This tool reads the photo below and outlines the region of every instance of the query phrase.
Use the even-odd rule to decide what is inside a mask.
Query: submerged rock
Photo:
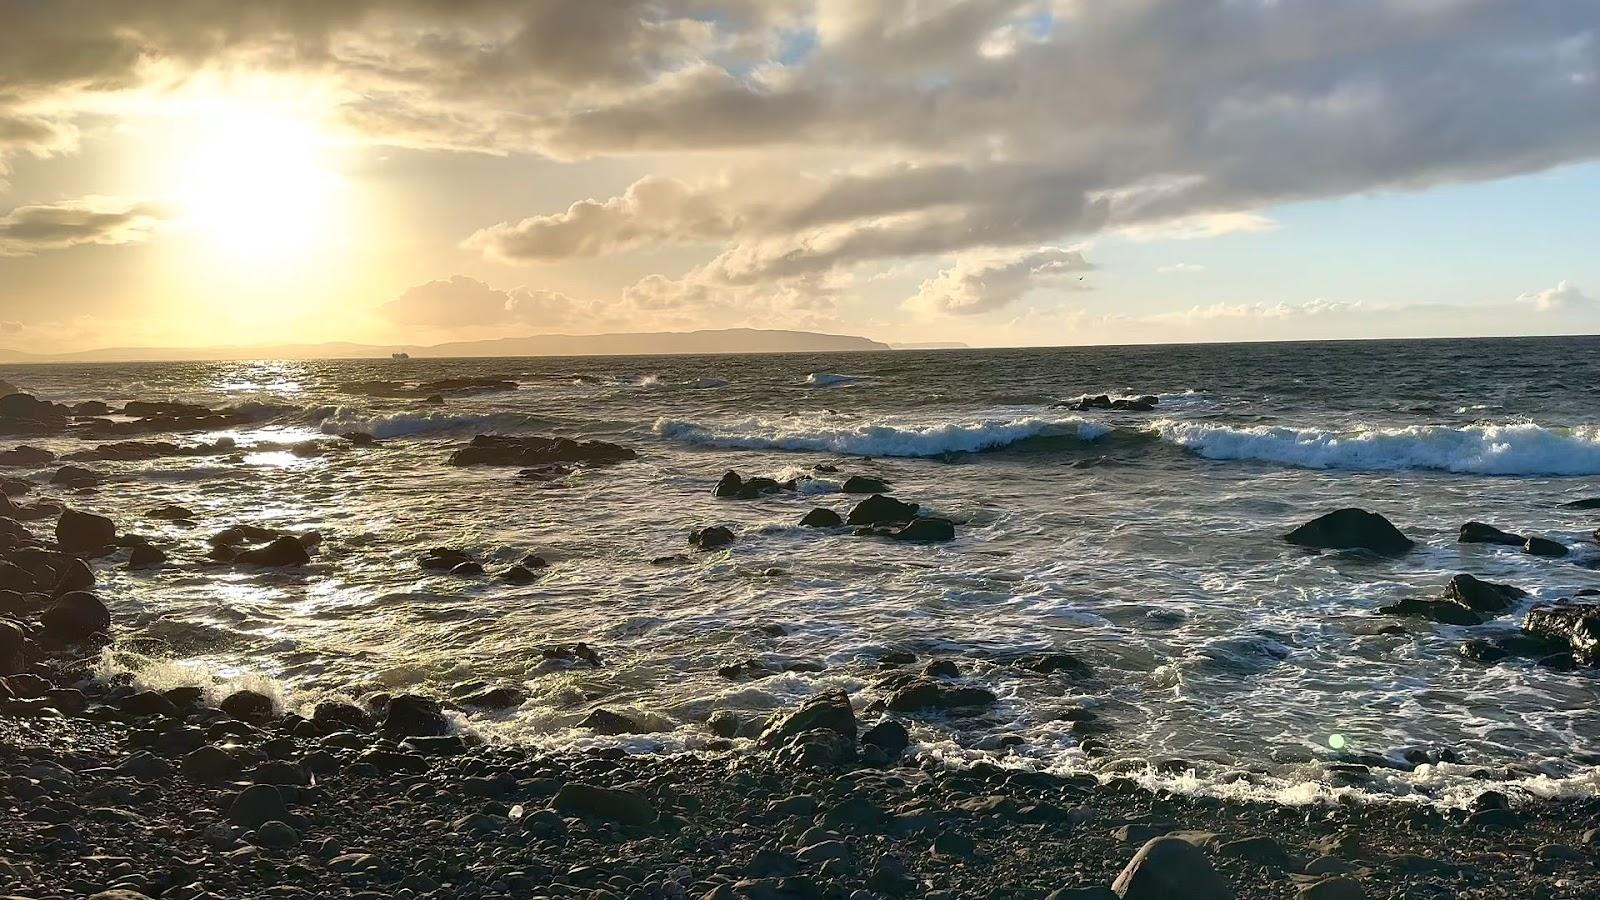
[[[649,731],[631,717],[603,708],[597,708],[589,713],[577,726],[603,735],[612,736],[643,733]]]
[[[1316,518],[1285,535],[1285,540],[1293,544],[1320,549],[1362,549],[1385,555],[1397,555],[1408,551],[1414,547],[1414,542],[1408,538],[1383,516],[1360,508],[1343,508]]]
[[[468,445],[453,452],[449,458],[449,464],[457,466],[486,465],[533,467],[555,463],[582,463],[592,465],[606,465],[634,459],[638,456],[632,449],[603,441],[579,441],[558,437],[514,437],[494,435],[477,435]]]
[[[1376,611],[1382,615],[1386,615],[1419,618],[1444,624],[1463,626],[1474,626],[1483,624],[1485,617],[1472,609],[1451,600],[1432,600],[1416,598],[1406,598],[1396,603],[1381,607]]]
[[[1503,531],[1491,525],[1474,521],[1462,524],[1457,542],[1464,543],[1482,543],[1511,546],[1522,546],[1526,540],[1523,536]]]
[[[46,465],[54,461],[57,457],[54,453],[46,449],[25,445],[20,445],[0,452],[0,467],[34,467]]]

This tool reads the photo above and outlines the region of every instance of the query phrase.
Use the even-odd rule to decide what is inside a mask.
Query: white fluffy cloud
[[[1540,312],[1565,312],[1592,309],[1596,302],[1567,280],[1563,280],[1553,287],[1535,292],[1529,292],[1518,295],[1517,303],[1530,305]]]
[[[922,283],[916,295],[905,301],[908,308],[931,313],[949,315],[973,315],[998,310],[1011,304],[1033,289],[1048,286],[1067,286],[1082,289],[1083,273],[1093,268],[1079,251],[1052,247],[1042,247],[1013,255],[997,257],[959,257],[954,265]]]

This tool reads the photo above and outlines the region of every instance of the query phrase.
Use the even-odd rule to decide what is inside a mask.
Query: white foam
[[[1301,468],[1351,470],[1398,470],[1421,469],[1485,475],[1600,475],[1600,426],[1587,425],[1570,428],[1548,428],[1533,424],[1359,428],[1343,431],[1285,427],[1240,427],[1163,419],[1149,427],[1163,438],[1208,459],[1265,461]]]
[[[808,374],[805,380],[806,384],[813,387],[822,387],[851,384],[862,380],[865,376],[850,375],[837,373],[818,372]]]
[[[693,444],[742,449],[771,449],[805,451],[824,451],[871,456],[932,457],[955,452],[979,452],[1002,447],[1037,436],[1067,436],[1090,441],[1109,433],[1110,427],[1078,417],[1052,418],[1030,417],[923,424],[898,420],[840,421],[826,415],[773,420],[752,418],[737,422],[707,425],[663,418],[656,421],[654,431],[665,438]]]
[[[326,413],[319,426],[322,434],[339,434],[353,432],[367,432],[380,439],[386,439],[426,433],[468,430],[492,430],[516,426],[525,422],[527,417],[513,414],[472,415],[436,413],[414,413],[370,414],[339,406]]]

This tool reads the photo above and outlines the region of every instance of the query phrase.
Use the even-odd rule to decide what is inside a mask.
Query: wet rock
[[[1360,883],[1354,879],[1340,875],[1324,879],[1301,887],[1297,894],[1297,900],[1366,900],[1366,894]]]
[[[263,724],[271,720],[274,714],[274,703],[270,697],[253,690],[243,689],[231,693],[220,702],[219,708],[230,716],[240,721],[255,725]]]
[[[1586,665],[1600,665],[1600,603],[1581,603],[1570,601],[1563,601],[1558,603],[1537,606],[1529,611],[1524,618],[1521,628],[1530,635],[1562,643],[1568,646],[1575,662]]]
[[[947,519],[931,517],[917,517],[892,535],[895,540],[913,542],[946,542],[955,539],[955,527],[953,522]]]
[[[694,530],[688,540],[689,544],[699,550],[706,551],[719,549],[732,544],[736,539],[734,532],[725,526],[711,526]]]
[[[590,712],[577,726],[604,735],[612,736],[642,733],[649,731],[632,718],[604,708],[599,708]]]
[[[163,565],[167,560],[167,555],[162,550],[147,544],[140,544],[132,548],[127,564],[129,568],[150,568]]]
[[[1491,641],[1483,639],[1471,639],[1464,642],[1459,646],[1458,651],[1462,657],[1479,663],[1490,664],[1506,658],[1510,655],[1504,648]]]
[[[1534,536],[1528,538],[1523,545],[1524,552],[1531,555],[1547,558],[1562,558],[1569,554],[1569,550],[1564,544],[1548,539]]]
[[[856,494],[880,494],[889,492],[891,488],[887,482],[877,478],[855,475],[846,479],[840,488],[843,493]]]
[[[63,510],[55,529],[57,542],[66,552],[93,552],[102,550],[116,541],[116,526],[112,520],[103,516],[82,512],[68,508]]]
[[[738,734],[740,727],[740,722],[737,716],[729,710],[717,710],[708,717],[706,724],[708,731],[721,738],[733,738]]]
[[[611,789],[583,783],[564,784],[554,797],[552,804],[554,809],[566,816],[607,821],[625,825],[642,826],[654,823],[658,818],[658,812],[643,796],[632,791]]]
[[[52,590],[58,595],[73,591],[87,591],[95,586],[96,578],[92,569],[83,559],[69,558],[61,563]]]
[[[1363,549],[1377,554],[1392,555],[1408,552],[1415,544],[1381,515],[1360,508],[1344,508],[1318,517],[1288,533],[1284,539],[1292,544],[1321,549]]]
[[[310,563],[310,556],[301,540],[291,535],[278,536],[265,546],[238,552],[232,558],[232,562],[265,567],[281,567],[302,566]]]
[[[1522,546],[1526,539],[1522,536],[1503,531],[1493,526],[1479,522],[1474,521],[1465,523],[1461,526],[1458,541],[1462,543],[1481,543],[1512,546]]]
[[[856,505],[850,512],[847,518],[847,524],[854,526],[874,526],[909,522],[917,516],[918,504],[907,503],[879,494],[875,494]]]
[[[1600,498],[1585,498],[1561,504],[1563,508],[1584,510],[1595,509],[1600,509]]]
[[[508,686],[498,686],[481,690],[467,696],[460,701],[464,705],[484,709],[510,709],[521,705],[527,698],[527,692],[518,687]]]
[[[509,584],[522,585],[530,584],[538,578],[535,572],[521,565],[515,565],[501,572],[499,579]]]
[[[104,478],[102,473],[80,466],[68,465],[60,468],[49,478],[49,483],[73,489],[92,486],[100,483]]]
[[[270,821],[283,821],[289,819],[290,815],[278,788],[271,785],[253,785],[242,790],[229,807],[227,817],[230,822],[241,827],[254,829]]]
[[[77,643],[109,631],[111,622],[109,610],[97,596],[85,591],[72,591],[61,596],[46,610],[41,619],[42,630],[46,637],[61,643]]]
[[[432,548],[422,557],[418,561],[419,566],[425,569],[449,571],[464,563],[474,561],[469,551],[458,548]]]
[[[714,496],[721,498],[732,498],[738,495],[743,485],[743,478],[735,471],[729,470],[723,475],[714,489]]]
[[[392,698],[388,703],[381,725],[382,734],[394,739],[416,736],[438,736],[447,734],[450,727],[440,704],[434,699],[418,695],[406,694]]]
[[[964,686],[922,677],[918,677],[894,690],[886,699],[887,709],[904,712],[964,710],[985,707],[993,704],[997,699],[994,693],[984,688]]]
[[[1486,620],[1484,616],[1458,603],[1450,601],[1407,598],[1396,603],[1378,608],[1378,614],[1423,619],[1444,624],[1463,626],[1472,626],[1481,625]]]
[[[183,758],[180,769],[189,780],[201,783],[216,783],[234,780],[239,776],[242,768],[238,760],[227,752],[216,746],[206,745],[192,751]]]
[[[1494,614],[1505,612],[1526,596],[1527,592],[1513,586],[1484,581],[1469,574],[1458,574],[1451,579],[1445,590],[1445,599],[1459,604],[1475,611]]]
[[[902,756],[910,744],[910,733],[903,724],[890,720],[883,720],[861,734],[861,744],[876,747],[883,751],[889,760],[895,760]]]
[[[848,695],[842,691],[830,691],[810,698],[788,713],[775,715],[764,728],[757,743],[764,748],[774,748],[801,734],[818,730],[831,731],[853,742],[857,735],[857,722]]]
[[[1291,865],[1291,861],[1287,853],[1275,839],[1263,835],[1220,843],[1215,849],[1219,856],[1243,860],[1254,864],[1287,870]]]
[[[514,437],[491,435],[477,435],[468,445],[453,452],[449,458],[449,464],[457,466],[486,465],[532,467],[556,463],[579,463],[591,465],[606,465],[634,459],[638,456],[632,449],[602,441],[579,441],[556,437]]]
[[[572,645],[556,645],[542,648],[541,654],[545,659],[569,662],[584,662],[596,668],[603,667],[603,662],[597,651],[585,643],[580,642]]]
[[[1113,893],[1125,900],[1232,900],[1233,892],[1224,879],[1214,869],[1203,851],[1188,841],[1175,837],[1157,837],[1144,844],[1117,877],[1112,886]]]
[[[359,732],[371,731],[375,724],[371,715],[365,710],[353,704],[336,701],[323,701],[316,704],[312,713],[311,721],[325,730],[346,729]]]
[[[55,461],[56,457],[54,453],[46,449],[25,445],[20,445],[0,452],[0,467],[30,468],[43,466]]]
[[[448,574],[454,577],[479,577],[485,575],[485,569],[481,564],[475,561],[465,561],[454,566],[450,569]]]
[[[839,527],[845,524],[843,518],[835,511],[822,507],[816,507],[809,512],[798,522],[802,527],[821,528],[828,528]]]

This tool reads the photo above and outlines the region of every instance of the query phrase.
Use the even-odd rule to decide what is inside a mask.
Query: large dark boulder
[[[230,806],[227,815],[229,822],[244,828],[257,828],[269,821],[284,821],[291,818],[279,788],[265,784],[257,784],[246,788],[238,795]]]
[[[1423,619],[1443,624],[1463,626],[1474,626],[1483,624],[1485,617],[1472,609],[1454,601],[1407,598],[1396,603],[1381,607],[1377,610],[1378,614]]]
[[[699,550],[706,551],[718,549],[731,545],[736,539],[734,532],[729,528],[722,526],[711,526],[694,530],[689,537],[689,544]]]
[[[25,649],[28,643],[28,636],[22,626],[8,619],[0,618],[0,676],[8,676],[23,671],[25,667]]]
[[[887,709],[902,712],[933,711],[947,711],[980,708],[992,705],[997,699],[994,693],[984,688],[964,686],[926,677],[918,677],[898,687],[886,700]]]
[[[1199,847],[1179,837],[1165,836],[1155,838],[1144,844],[1116,878],[1112,887],[1113,892],[1123,900],[1231,900],[1234,894],[1229,885],[1213,867],[1206,855]]]
[[[562,786],[553,799],[553,807],[564,816],[604,821],[631,826],[649,825],[658,819],[658,813],[645,797],[632,791],[611,789],[582,783],[571,782]]]
[[[456,466],[491,465],[532,467],[557,463],[580,463],[592,465],[605,465],[635,459],[637,455],[632,449],[601,441],[576,441],[568,438],[535,436],[522,438],[493,435],[478,435],[465,447],[457,449],[449,458],[449,463]]]
[[[933,517],[917,517],[899,530],[893,533],[892,537],[897,540],[912,542],[946,542],[955,539],[955,526],[951,520]]]
[[[1503,531],[1493,526],[1482,522],[1470,521],[1461,526],[1458,541],[1462,543],[1481,543],[1512,546],[1521,546],[1526,542],[1523,536]]]
[[[1413,548],[1414,543],[1381,515],[1360,508],[1343,508],[1316,518],[1285,535],[1285,540],[1293,544],[1320,549],[1361,549],[1380,554],[1393,555],[1404,553]]]
[[[65,552],[92,552],[101,550],[116,542],[116,526],[112,520],[103,516],[70,509],[63,510],[57,522],[55,531],[57,542]]]
[[[914,503],[907,503],[879,494],[875,494],[857,504],[849,513],[847,523],[853,526],[873,526],[909,522],[916,517],[918,505]]]
[[[791,712],[775,715],[770,719],[758,739],[758,745],[767,748],[778,747],[798,735],[817,730],[834,732],[853,742],[857,734],[857,722],[848,695],[842,691],[832,691],[812,696]]]
[[[70,408],[39,399],[26,393],[10,393],[0,398],[0,434],[50,434],[64,430],[70,418]]]
[[[53,452],[40,448],[27,445],[20,445],[0,452],[0,467],[36,467],[46,465],[54,461],[57,457]]]
[[[1506,612],[1521,599],[1527,596],[1527,592],[1513,586],[1484,581],[1464,572],[1453,577],[1445,589],[1445,598],[1475,611],[1496,614]]]
[[[443,713],[441,705],[434,699],[418,695],[407,694],[392,698],[388,703],[381,725],[383,735],[396,739],[418,736],[440,736],[449,732],[449,724]]]
[[[836,511],[822,507],[816,507],[809,512],[798,522],[802,527],[821,528],[832,528],[844,525],[844,520]]]
[[[1585,665],[1600,665],[1600,603],[1582,603],[1571,601],[1562,601],[1554,604],[1537,606],[1529,611],[1523,620],[1522,627],[1525,632],[1538,637],[1563,642],[1570,647],[1574,660]]]
[[[589,713],[577,726],[604,735],[613,736],[631,734],[647,733],[649,729],[643,726],[631,717],[603,708],[597,708]]]
[[[257,725],[267,723],[274,715],[274,704],[271,698],[257,691],[242,689],[233,692],[223,699],[219,705],[221,710],[239,721]]]
[[[41,622],[44,636],[61,643],[77,643],[109,631],[111,620],[109,611],[103,602],[94,594],[84,591],[73,591],[62,595],[42,615]]]
[[[841,492],[855,494],[876,494],[887,493],[890,489],[890,485],[881,479],[865,476],[854,475],[846,479],[841,487]]]
[[[743,485],[743,478],[735,471],[729,470],[720,479],[714,490],[714,496],[722,498],[731,498],[738,495]]]
[[[1564,544],[1545,538],[1534,536],[1529,536],[1523,546],[1524,553],[1545,558],[1562,558],[1569,554],[1569,549]]]
[[[264,546],[239,552],[232,557],[232,562],[267,567],[285,567],[307,565],[310,561],[310,557],[303,543],[296,537],[285,535],[276,538]]]

